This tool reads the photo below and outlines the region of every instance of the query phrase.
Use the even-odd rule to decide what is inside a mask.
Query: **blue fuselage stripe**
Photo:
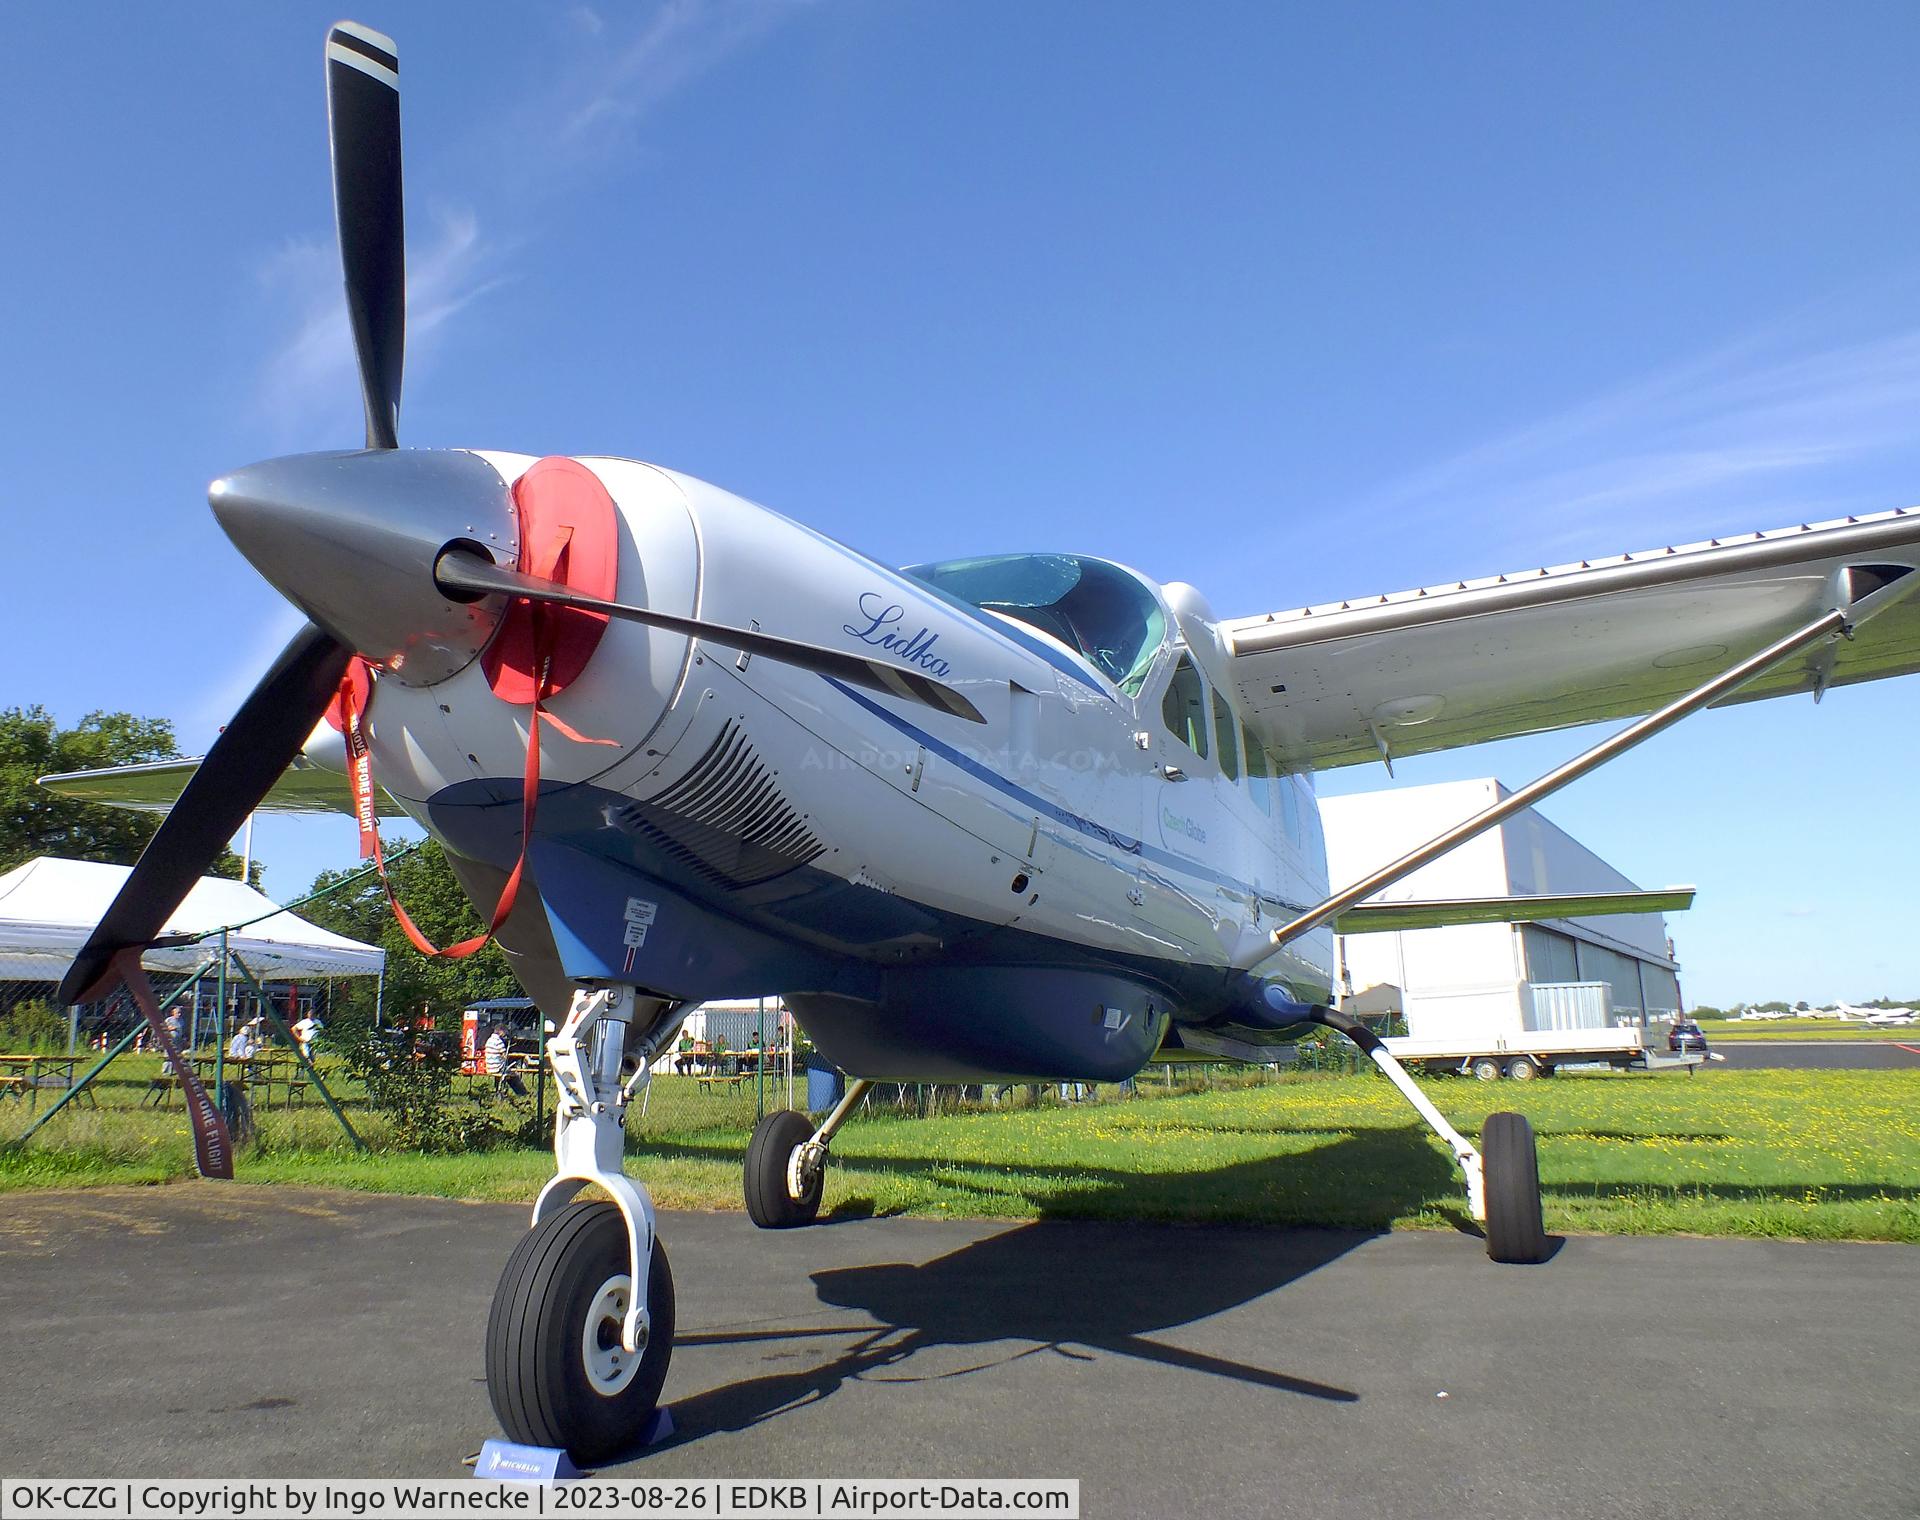
[[[823,677],[835,689],[913,740],[994,789],[1038,813],[1125,854],[1133,855],[1188,873],[1245,895],[1249,900],[1260,899],[1279,903],[1291,909],[1298,906],[1260,892],[1257,888],[1174,853],[1130,837],[1062,807],[1034,793],[836,679]]]

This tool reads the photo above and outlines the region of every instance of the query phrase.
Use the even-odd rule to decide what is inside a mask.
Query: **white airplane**
[[[1162,1058],[1273,1060],[1315,1023],[1363,1045],[1453,1152],[1495,1260],[1545,1258],[1533,1135],[1521,1115],[1493,1115],[1477,1147],[1453,1130],[1364,1027],[1330,1008],[1334,930],[1663,909],[1673,895],[1368,903],[1422,864],[1704,705],[1799,693],[1920,670],[1920,511],[1911,509],[1223,621],[1198,592],[1084,554],[1002,554],[896,570],[706,482],[634,459],[398,448],[404,293],[397,52],[382,34],[341,22],[325,42],[336,213],[366,411],[366,449],[272,460],[224,475],[210,489],[215,516],[244,555],[310,619],[201,761],[52,779],[66,793],[172,810],[62,986],[67,1001],[101,996],[122,979],[155,1018],[137,958],[196,876],[255,808],[351,807],[368,835],[380,810],[398,809],[438,839],[528,991],[555,1021],[556,1169],[501,1280],[487,1334],[488,1390],[507,1434],[596,1462],[632,1444],[658,1399],[673,1342],[674,1288],[645,1187],[624,1173],[624,1105],[690,1005],[713,998],[781,995],[825,1054],[860,1079],[822,1123],[779,1112],[757,1128],[744,1161],[747,1209],[765,1227],[812,1220],[832,1138],[871,1079],[1117,1081]],[[1311,778],[1313,771],[1621,717],[1639,721],[1483,814],[1342,891],[1331,891]],[[202,1166],[230,1167],[216,1113],[196,1097]]]

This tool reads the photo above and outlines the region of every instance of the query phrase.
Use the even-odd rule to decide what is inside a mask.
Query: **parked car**
[[[1697,1054],[1705,1055],[1709,1053],[1706,1037],[1698,1024],[1691,1019],[1675,1020],[1668,1034],[1668,1046],[1670,1053]]]

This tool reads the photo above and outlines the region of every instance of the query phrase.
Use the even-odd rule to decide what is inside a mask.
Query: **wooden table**
[[[305,1070],[290,1051],[268,1050],[250,1057],[217,1057],[212,1054],[195,1054],[190,1058],[194,1071],[217,1103],[218,1095],[212,1093],[216,1070],[222,1070],[226,1081],[239,1083],[251,1100],[271,1107],[276,1085],[283,1087],[285,1106],[291,1107],[296,1095],[303,1094],[309,1083]],[[161,1107],[169,1107],[180,1083],[169,1067],[152,1079],[145,1102],[157,1100]]]
[[[0,1055],[0,1096],[24,1097],[31,1107],[36,1105],[38,1092],[43,1087],[65,1090],[73,1087],[78,1057],[64,1055],[29,1054],[25,1055]],[[89,1102],[97,1105],[90,1088],[85,1095]]]

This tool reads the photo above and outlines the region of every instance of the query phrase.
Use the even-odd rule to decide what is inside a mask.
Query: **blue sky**
[[[385,5],[358,17],[396,36],[404,62],[412,310],[403,442],[639,455],[704,475],[894,562],[1020,547],[1083,549],[1200,585],[1223,616],[1920,501],[1920,237],[1910,70],[1920,18],[1906,6],[981,5],[823,0],[821,4]],[[286,451],[355,445],[361,429],[332,242],[319,44],[333,6],[93,7],[16,2],[7,13],[19,69],[0,98],[12,216],[1,246],[11,585],[0,611],[11,676],[0,702],[164,714],[200,749],[296,622],[215,530],[203,487],[222,468]],[[1672,923],[1694,1001],[1920,992],[1914,913],[1919,677],[1830,695],[1705,715],[1561,796],[1545,811],[1643,883],[1698,882],[1700,907]],[[348,820],[261,822],[268,890],[284,898],[354,850]],[[1402,784],[1491,773],[1517,784],[1572,752],[1584,736],[1558,735],[1403,764]],[[1328,792],[1384,785],[1376,766],[1323,777]]]

